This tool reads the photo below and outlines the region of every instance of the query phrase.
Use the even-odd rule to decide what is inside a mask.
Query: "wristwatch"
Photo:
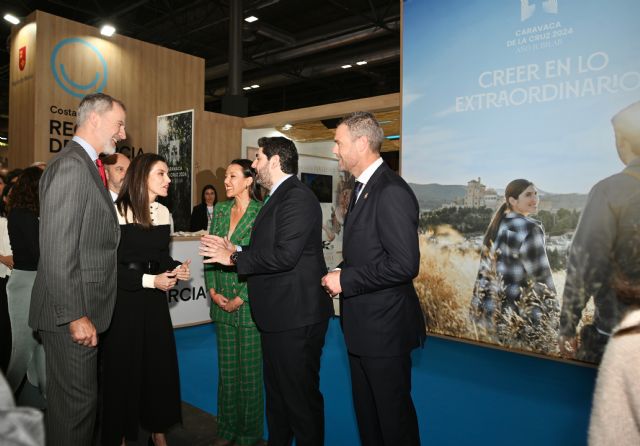
[[[234,251],[230,256],[230,262],[232,265],[236,265],[238,256],[238,252],[236,251]]]

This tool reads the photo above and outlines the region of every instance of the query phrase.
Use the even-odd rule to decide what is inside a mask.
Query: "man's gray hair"
[[[381,148],[384,138],[384,133],[378,122],[372,113],[360,111],[349,114],[343,118],[338,125],[344,125],[348,128],[353,140],[366,135],[371,150],[375,153],[380,153]]]
[[[640,101],[638,101],[633,103],[617,113],[611,120],[614,128],[621,136],[623,136],[630,145],[631,150],[635,156],[640,156]]]
[[[94,112],[100,115],[111,110],[114,103],[118,104],[126,111],[124,104],[120,101],[106,94],[100,93],[94,93],[84,97],[81,102],[78,108],[76,120],[76,125],[79,127],[83,125],[87,120],[91,112]]]

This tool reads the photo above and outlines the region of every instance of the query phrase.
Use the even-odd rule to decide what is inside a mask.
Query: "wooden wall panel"
[[[194,191],[193,201],[194,205],[199,202],[202,188],[207,184],[213,184],[218,193],[218,201],[226,200],[223,182],[226,168],[230,161],[240,157],[241,149],[241,136],[243,124],[242,118],[207,112],[196,113],[196,129],[194,169],[195,174],[193,191]]]
[[[31,14],[26,20],[22,27],[14,29],[11,40],[10,70],[9,109],[9,115],[14,118],[9,120],[9,146],[7,153],[10,168],[26,166],[34,162],[35,97],[36,93],[36,31],[35,14]],[[19,60],[21,47],[26,49],[26,61],[24,68],[20,71]]]
[[[101,36],[98,29],[38,11],[33,14],[37,29],[36,37],[37,55],[34,65],[35,74],[31,87],[35,92],[30,94],[10,86],[11,102],[17,106],[10,109],[10,147],[8,153],[10,165],[21,167],[34,160],[49,160],[72,134],[75,117],[64,113],[65,109],[75,112],[81,99],[65,91],[55,80],[51,65],[51,57],[54,49],[63,39],[78,38],[94,46],[104,59],[107,67],[107,82],[103,91],[123,101],[127,108],[127,130],[128,139],[119,145],[119,149],[124,149],[124,153],[156,152],[156,116],[194,108],[196,116],[204,111],[204,59],[188,55],[116,34],[109,38]],[[60,71],[59,64],[63,64],[68,77],[79,84],[88,84],[98,73],[101,80],[101,65],[95,52],[82,43],[71,43],[58,51],[56,69]],[[13,38],[12,47],[12,59],[17,56],[19,42]],[[56,125],[65,126],[68,134],[57,135]],[[84,92],[70,86],[70,90],[83,96]],[[26,117],[24,125],[18,126],[22,117]],[[31,115],[22,109],[31,106]],[[196,126],[195,140],[198,132],[203,126]],[[17,105],[25,103],[19,110]]]

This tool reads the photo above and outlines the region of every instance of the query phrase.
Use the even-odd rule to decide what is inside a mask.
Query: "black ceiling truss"
[[[255,115],[400,91],[400,0],[243,0],[243,16],[254,15],[260,19],[252,24],[243,22],[242,85],[259,83],[260,88],[242,92],[249,98],[249,115]],[[107,3],[97,0],[12,0],[13,12],[24,17],[37,9],[96,27],[108,22],[112,23],[120,34],[200,57],[205,60],[205,109],[218,112],[228,84],[228,63],[229,9],[231,0],[111,0]],[[6,120],[8,111],[9,57],[8,50],[9,24],[1,23],[0,31],[0,134],[6,134]],[[355,62],[366,59],[367,65],[356,66]],[[344,64],[354,65],[349,69],[341,69]]]

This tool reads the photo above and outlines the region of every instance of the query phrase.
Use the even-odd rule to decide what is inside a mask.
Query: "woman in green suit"
[[[219,371],[218,392],[218,436],[213,446],[226,446],[234,443],[240,446],[253,445],[262,439],[264,422],[263,415],[264,406],[263,397],[262,357],[259,333],[251,316],[246,281],[238,276],[234,268],[213,264],[205,264],[205,282],[213,302],[211,306],[211,318],[216,323]],[[236,246],[248,245],[253,224],[262,204],[257,198],[258,188],[255,182],[255,172],[251,167],[251,161],[244,159],[232,160],[226,171],[224,184],[228,200],[216,205],[210,234],[226,237]]]

